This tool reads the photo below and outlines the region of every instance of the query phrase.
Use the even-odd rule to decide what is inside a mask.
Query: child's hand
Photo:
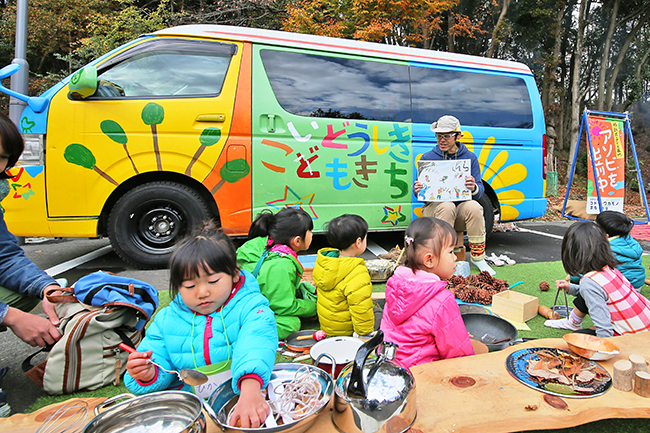
[[[559,290],[560,288],[562,289],[566,292],[569,292],[570,288],[570,283],[566,280],[556,280],[556,286]]]
[[[413,185],[413,191],[417,194],[421,191],[424,185],[423,184],[421,181],[415,181]]]
[[[129,373],[132,378],[141,382],[147,383],[154,379],[156,372],[156,367],[149,363],[149,359],[152,355],[152,351],[150,350],[146,352],[134,352],[129,355],[126,366]]]
[[[234,408],[229,424],[236,427],[238,420],[242,428],[258,428],[264,423],[270,411],[270,407],[261,393],[260,383],[256,379],[248,378],[241,381],[241,393],[238,402]]]

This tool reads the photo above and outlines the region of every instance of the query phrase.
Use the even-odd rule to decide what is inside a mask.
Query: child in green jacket
[[[309,249],[312,239],[313,221],[306,211],[293,208],[284,208],[275,214],[269,211],[262,211],[254,220],[249,231],[249,240],[237,250],[237,263],[240,268],[250,272],[257,278],[262,294],[268,299],[275,316],[279,338],[283,339],[301,328],[300,318],[308,318],[316,315],[316,290],[311,284],[301,281],[303,269],[297,258],[297,252]]]
[[[324,248],[319,250],[313,276],[318,289],[318,315],[321,328],[329,336],[348,336],[354,333],[365,335],[373,332],[375,321],[373,303],[371,297],[372,285],[369,273],[364,260],[358,256],[366,250],[368,226],[367,222],[359,215],[345,214],[331,220],[326,227],[326,234],[328,241],[334,248]]]

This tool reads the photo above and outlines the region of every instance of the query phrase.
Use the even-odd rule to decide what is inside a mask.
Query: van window
[[[514,77],[481,73],[466,72],[457,70],[417,67],[412,66],[410,71],[413,100],[413,123],[431,123],[443,115],[452,115],[458,118],[463,126],[485,126],[529,129],[533,127],[532,109],[527,87],[523,79]]]
[[[408,122],[411,117],[408,75],[408,66],[404,65],[374,62],[338,57],[269,50],[261,50],[261,56],[265,69],[278,102],[284,110],[297,115],[316,117],[359,119],[385,121]]]
[[[138,47],[126,52],[127,56],[121,56],[120,61],[100,71],[98,75],[99,85],[95,97],[155,97],[209,95],[216,95],[220,94],[232,55],[236,50],[236,46],[227,44],[169,40],[159,41],[153,46]]]

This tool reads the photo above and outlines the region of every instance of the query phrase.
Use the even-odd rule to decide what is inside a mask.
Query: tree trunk
[[[495,56],[496,49],[498,45],[500,29],[505,18],[511,0],[503,0],[503,3],[501,12],[492,33],[492,37],[489,49],[488,50],[487,57],[492,58]]]
[[[632,30],[628,35],[619,53],[618,54],[616,63],[607,84],[607,88],[605,98],[605,102],[604,106],[605,110],[611,110],[613,104],[612,97],[613,88],[616,82],[617,76],[625,58],[626,52],[639,30],[643,27],[650,16],[650,12],[646,11],[644,15],[640,17],[638,23],[634,26]]]
[[[453,53],[454,51],[455,42],[455,38],[453,32],[453,28],[455,25],[455,19],[452,11],[450,10],[449,9],[448,22],[448,52]]]
[[[569,161],[572,161],[576,149],[581,119],[580,114],[581,103],[580,98],[580,82],[581,60],[583,47],[584,31],[586,25],[587,7],[587,0],[581,0],[580,3],[578,19],[578,28],[575,47],[573,55],[573,73],[571,87],[571,126],[569,156]],[[566,180],[568,181],[571,170],[567,170]]]
[[[643,83],[641,75],[644,67],[648,61],[650,54],[650,46],[644,54],[638,64],[635,73],[634,79],[636,83],[640,83],[641,88],[643,89]],[[626,100],[621,111],[625,112],[637,99],[632,99],[626,98]],[[646,94],[645,93],[642,89],[642,94]]]
[[[617,15],[620,4],[620,0],[615,0],[612,11],[610,22],[605,41],[600,67],[599,81],[598,85],[597,106],[596,105],[597,110],[603,110],[604,106],[605,92],[605,86],[607,70],[609,65],[609,54],[613,35],[616,28]]]

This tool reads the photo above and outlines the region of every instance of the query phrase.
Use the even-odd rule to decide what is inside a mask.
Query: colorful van
[[[332,218],[343,213],[360,213],[373,231],[403,229],[421,213],[421,204],[411,192],[418,158],[437,144],[429,125],[446,113],[460,118],[463,130],[462,141],[478,156],[486,189],[483,204],[488,233],[496,220],[515,221],[545,214],[545,123],[540,99],[531,70],[521,63],[434,51],[258,29],[210,25],[191,25],[165,29],[139,38],[99,58],[34,99],[23,111],[19,125],[26,138],[26,149],[19,166],[12,170],[11,193],[2,203],[10,231],[19,236],[95,237],[108,236],[117,253],[127,262],[145,268],[165,266],[175,243],[204,220],[215,218],[229,235],[246,235],[253,218],[260,210],[299,206],[312,216],[316,232]]]

